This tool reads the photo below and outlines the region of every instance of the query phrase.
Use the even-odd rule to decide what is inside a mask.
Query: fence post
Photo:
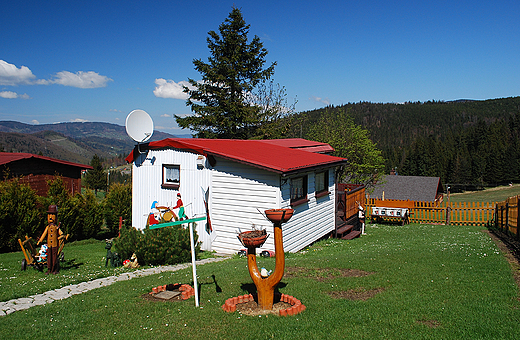
[[[503,208],[505,207],[501,206],[500,207],[500,231],[502,231],[503,227]]]
[[[498,227],[498,204],[495,204],[495,217],[494,215],[495,229],[499,228]]]
[[[505,226],[505,231],[508,232],[509,230],[509,202],[506,202],[506,209]]]
[[[451,215],[451,204],[448,204],[446,210],[446,224],[449,225],[450,225]]]
[[[517,196],[517,215],[516,232],[517,230],[516,236],[517,240],[520,240],[520,226],[519,228],[520,221],[520,196]]]

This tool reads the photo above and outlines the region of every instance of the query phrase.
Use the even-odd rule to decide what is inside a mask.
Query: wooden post
[[[516,232],[517,230],[516,236],[517,240],[520,240],[520,225],[519,227],[520,221],[520,196],[517,196],[517,215]]]
[[[275,261],[275,270],[271,275],[265,278],[262,278],[256,262],[256,251],[254,247],[248,247],[248,266],[250,275],[257,289],[258,297],[258,303],[261,308],[265,310],[272,310],[273,307],[274,293],[275,288],[281,280],[284,274],[285,260],[283,246],[283,241],[281,224],[274,226],[274,232],[275,252],[276,256]]]
[[[509,231],[509,202],[506,202],[506,210],[505,225],[504,227],[505,231]]]

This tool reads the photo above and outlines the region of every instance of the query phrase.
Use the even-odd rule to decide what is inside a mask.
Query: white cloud
[[[39,125],[40,124],[38,120],[32,120],[31,123],[37,125]]]
[[[0,85],[10,85],[27,84],[31,83],[32,79],[36,78],[35,76],[29,68],[25,66],[22,66],[19,68],[12,64],[10,64],[3,60],[0,60]]]
[[[313,96],[310,98],[315,101],[320,102],[326,105],[329,105],[330,103],[330,102],[329,98],[324,98]]]
[[[3,60],[0,60],[0,85],[8,85],[13,86],[22,84],[29,85],[41,85],[60,84],[66,86],[81,88],[94,88],[105,87],[109,81],[113,81],[110,77],[104,76],[92,71],[85,72],[81,71],[74,73],[67,71],[62,71],[57,73],[50,79],[36,79],[36,77],[28,67],[22,66],[19,68],[12,64],[10,64]]]
[[[85,122],[89,122],[89,120],[78,118],[74,119],[71,119],[70,122],[83,122],[81,123]]]
[[[73,73],[66,71],[61,71],[56,74],[53,79],[47,81],[50,83],[80,88],[93,88],[106,87],[107,83],[114,80],[105,76],[99,75],[98,73],[91,71],[86,72],[80,71]]]
[[[157,78],[155,81],[156,86],[153,92],[156,97],[164,98],[168,98],[181,99],[186,100],[189,96],[183,92],[183,85],[191,89],[195,89],[189,82],[185,81],[181,81],[177,83],[172,80],[168,80],[161,78]]]
[[[159,117],[165,118],[169,118],[172,116],[168,114],[164,114]]]
[[[8,99],[14,99],[18,98],[23,99],[30,99],[30,96],[26,94],[21,94],[21,95],[15,92],[9,91],[4,91],[0,92],[0,97]]]

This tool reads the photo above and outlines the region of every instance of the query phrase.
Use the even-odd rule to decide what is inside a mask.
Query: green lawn
[[[511,186],[505,186],[487,189],[482,191],[467,192],[463,193],[451,194],[450,197],[450,201],[455,202],[498,202],[503,201],[509,197],[520,195],[520,184],[515,184]]]
[[[303,313],[291,317],[265,316],[251,316],[225,312],[220,308],[227,298],[251,292],[255,289],[248,273],[246,259],[237,257],[198,267],[200,289],[200,308],[195,308],[193,298],[180,302],[154,302],[142,299],[141,295],[150,292],[152,287],[175,282],[191,283],[191,268],[124,281],[63,300],[0,317],[1,339],[33,339],[37,338],[90,339],[340,339],[514,339],[520,338],[520,310],[519,291],[514,281],[511,267],[499,249],[481,227],[434,226],[413,224],[405,226],[367,224],[367,235],[350,241],[330,239],[319,242],[299,253],[286,255],[286,275],[279,286],[279,291],[296,297],[308,308]],[[123,269],[105,269],[102,258],[105,253],[103,242],[67,245],[64,251],[73,261],[56,277],[48,277],[32,269],[22,273],[19,268],[22,253],[0,254],[0,290],[3,301],[25,294],[41,291],[74,281],[119,273]],[[273,270],[274,259],[259,258],[259,265]],[[352,276],[350,269],[361,271],[365,276]],[[365,300],[350,299],[363,294],[372,296]]]

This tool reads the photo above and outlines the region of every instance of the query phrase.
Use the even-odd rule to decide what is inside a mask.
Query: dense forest
[[[443,183],[452,185],[475,186],[497,185],[520,181],[520,97],[506,98],[481,101],[465,100],[446,102],[431,101],[398,104],[394,103],[371,103],[367,102],[351,103],[339,106],[328,106],[324,108],[300,113],[289,118],[290,126],[287,137],[298,137],[307,138],[312,132],[312,126],[324,117],[334,117],[340,112],[345,112],[353,118],[355,123],[368,130],[372,140],[382,152],[385,162],[385,173],[395,168],[400,175],[439,176]],[[332,119],[329,124],[336,124]]]

